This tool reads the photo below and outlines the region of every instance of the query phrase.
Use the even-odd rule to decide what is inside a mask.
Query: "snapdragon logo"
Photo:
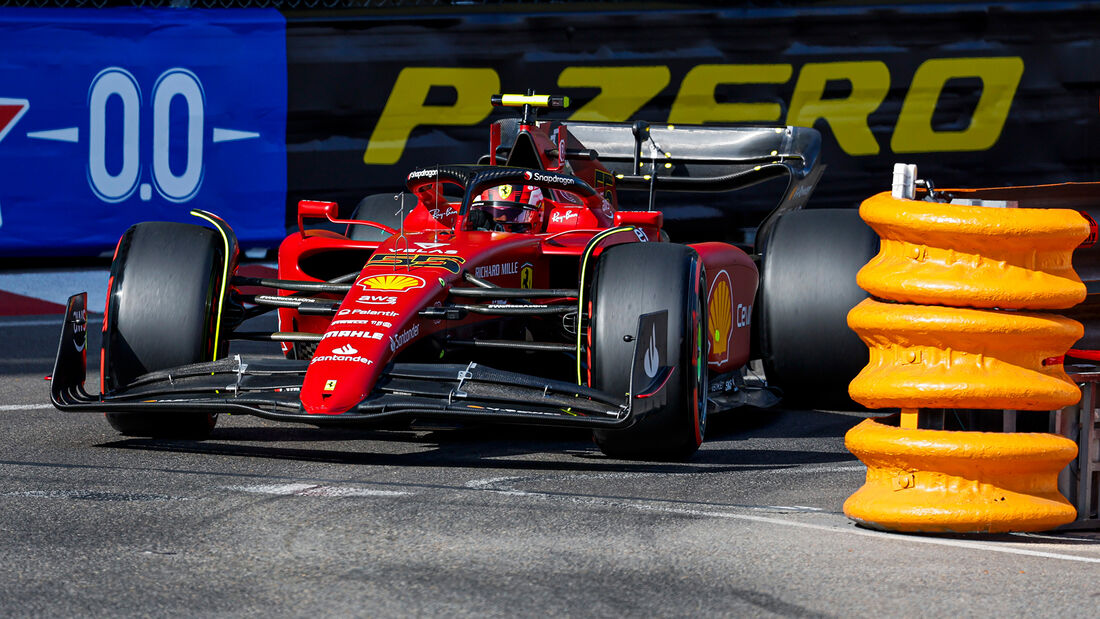
[[[540,182],[552,182],[564,185],[569,185],[574,184],[575,180],[571,177],[545,174],[533,171],[524,171],[524,178],[529,181]]]
[[[408,175],[408,180],[413,180],[425,178],[430,178],[438,176],[439,171],[435,169],[426,169],[424,170],[418,170],[413,172]]]

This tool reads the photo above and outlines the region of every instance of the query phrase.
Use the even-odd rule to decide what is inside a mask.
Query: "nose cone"
[[[421,334],[418,312],[438,299],[446,284],[441,278],[410,272],[379,271],[378,267],[368,265],[342,303],[328,330],[323,336],[308,367],[301,394],[301,401],[307,413],[332,415],[344,413],[357,405],[369,396],[382,371],[400,348]]]

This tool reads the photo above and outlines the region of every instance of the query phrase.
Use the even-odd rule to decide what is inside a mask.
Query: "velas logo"
[[[0,142],[10,132],[29,108],[29,101],[26,99],[0,98]]]
[[[425,284],[424,280],[418,276],[399,274],[390,274],[386,275],[374,275],[361,279],[357,284],[368,292],[377,291],[382,291],[403,292],[411,289],[422,288]]]

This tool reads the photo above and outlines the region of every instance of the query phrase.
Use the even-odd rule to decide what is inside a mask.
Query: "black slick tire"
[[[661,310],[668,311],[667,345],[668,363],[675,367],[666,385],[667,404],[641,418],[633,425],[624,429],[594,431],[594,440],[604,453],[615,458],[661,461],[680,461],[689,458],[699,447],[705,430],[707,383],[705,337],[706,323],[704,274],[695,251],[685,246],[665,243],[632,243],[609,248],[597,259],[590,289],[589,331],[590,381],[592,387],[625,397],[629,390],[639,316]]]
[[[817,408],[827,407],[856,408],[847,395],[848,384],[868,362],[868,348],[847,326],[847,313],[869,295],[856,285],[856,274],[879,250],[879,240],[874,231],[861,220],[856,209],[812,209],[787,212],[776,222],[766,248],[757,310],[759,346],[768,382],[782,389],[786,403]]]
[[[145,222],[134,225],[122,236],[112,267],[104,338],[103,382],[106,392],[125,386],[138,377],[149,372],[214,359],[216,316],[220,299],[225,259],[222,240],[215,231],[201,226],[169,222]],[[106,413],[111,426],[124,435],[169,438],[201,439],[209,435],[216,422],[216,414],[203,412],[162,414],[153,411],[138,413]],[[224,357],[228,348],[224,341],[217,343],[217,356]]]
[[[408,192],[400,194],[378,194],[365,197],[359,203],[353,213],[352,219],[356,221],[368,221],[380,224],[396,230],[400,228],[402,220],[401,215],[401,208],[403,203],[405,215],[417,205],[416,197]],[[391,235],[384,231],[370,226],[362,225],[351,225],[348,234],[349,239],[360,241],[381,242],[387,239]]]

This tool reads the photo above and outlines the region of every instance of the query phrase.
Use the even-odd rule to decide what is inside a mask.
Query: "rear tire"
[[[879,237],[859,216],[856,209],[813,209],[791,211],[783,215],[773,227],[764,258],[758,306],[760,350],[768,382],[783,389],[785,402],[814,407],[834,406],[848,408],[855,406],[847,395],[848,384],[868,362],[868,347],[847,327],[846,316],[853,307],[869,295],[856,285],[856,274],[879,250]]]
[[[687,246],[661,243],[632,243],[607,249],[597,261],[590,289],[590,382],[593,387],[625,397],[629,391],[635,342],[631,341],[637,336],[639,315],[664,310],[668,312],[667,363],[675,366],[666,386],[668,403],[624,429],[594,431],[594,440],[604,453],[615,458],[667,461],[686,460],[697,450],[702,440],[706,422],[707,377],[705,340],[706,324],[704,275],[697,254]]]
[[[133,225],[121,238],[112,268],[104,339],[103,383],[106,391],[124,387],[138,377],[149,372],[213,359],[216,351],[219,358],[227,355],[227,342],[215,342],[216,321],[225,261],[222,240],[215,231],[200,226],[168,222],[146,222]],[[216,413],[106,413],[111,426],[124,435],[135,436],[200,439],[209,435],[216,422]]]

